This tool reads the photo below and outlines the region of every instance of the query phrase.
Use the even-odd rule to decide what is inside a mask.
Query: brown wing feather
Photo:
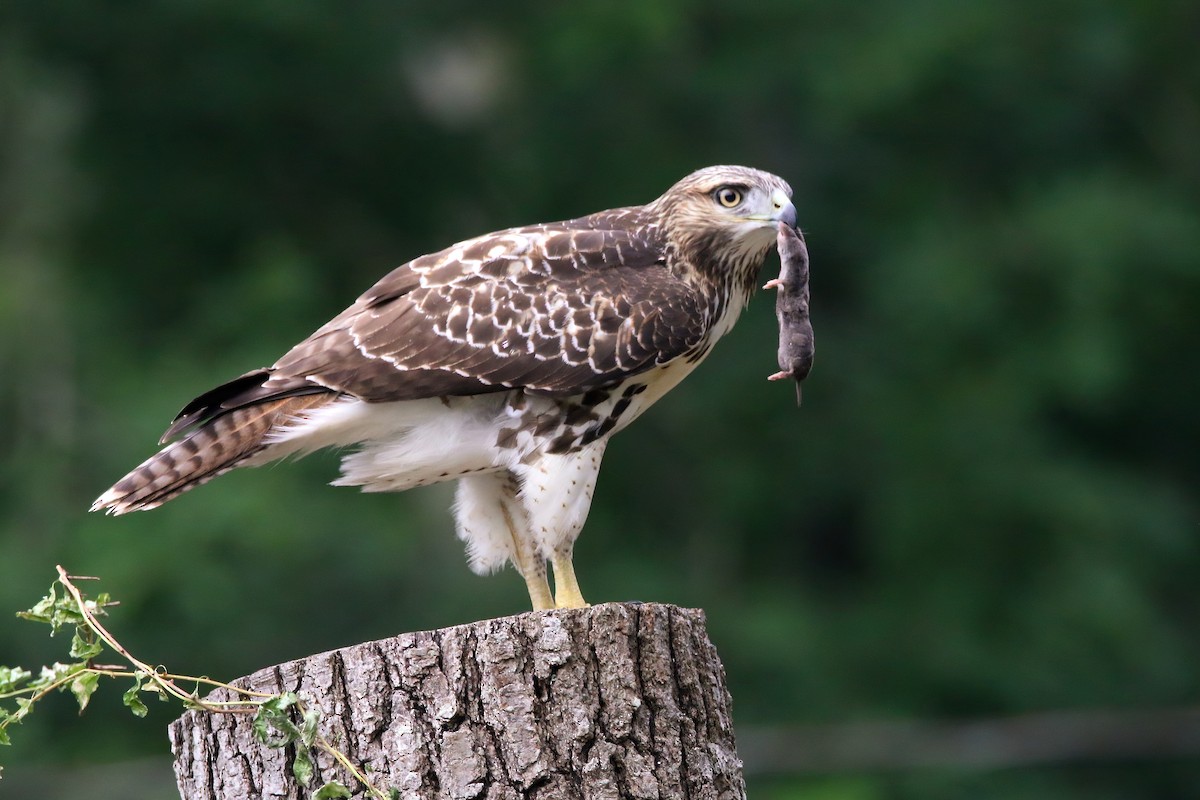
[[[603,214],[563,223],[510,230],[472,240],[406,264],[385,277],[352,306],[279,360],[263,389],[302,379],[371,401],[391,401],[433,396],[475,394],[519,386],[550,394],[573,394],[608,385],[686,353],[702,340],[705,303],[699,292],[673,276],[664,265],[664,246],[651,227],[615,230],[603,228]],[[627,224],[629,211],[622,210],[617,218]]]
[[[702,341],[707,307],[703,295],[670,272],[665,265],[665,246],[654,220],[637,207],[600,213],[570,221],[512,229],[476,238],[406,263],[381,279],[352,305],[283,356],[273,367],[253,371],[203,394],[184,407],[162,439],[167,440],[237,409],[280,398],[333,391],[375,402],[484,393],[518,387],[553,395],[570,395],[606,386],[687,353]]]

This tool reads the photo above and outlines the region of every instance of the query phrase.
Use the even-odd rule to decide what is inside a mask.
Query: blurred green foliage
[[[900,717],[953,718],[1059,708],[1175,706],[1200,701],[1200,416],[1195,411],[1200,359],[1200,5],[1184,2],[755,2],[413,3],[214,0],[205,3],[6,0],[0,15],[0,608],[24,609],[41,595],[59,561],[124,600],[110,622],[133,651],[177,669],[227,678],[330,647],[524,610],[528,599],[518,577],[474,578],[453,536],[445,487],[381,497],[322,487],[336,472],[336,455],[228,476],[151,513],[113,519],[84,513],[92,498],[146,456],[178,407],[201,390],[274,359],[398,263],[483,231],[650,200],[686,172],[711,163],[747,163],[789,179],[812,255],[817,362],[798,413],[790,390],[769,383],[776,338],[770,299],[759,299],[700,371],[611,445],[577,563],[589,600],[648,599],[704,607],[727,668],[739,725]],[[1167,798],[1200,795],[1200,759],[985,772],[925,770],[895,775],[754,778],[750,793],[761,798]],[[97,762],[166,753],[163,711],[137,722],[99,694],[83,721],[66,702],[16,730],[5,782],[19,780],[21,764]],[[0,663],[37,665],[58,649],[12,619],[0,625]]]

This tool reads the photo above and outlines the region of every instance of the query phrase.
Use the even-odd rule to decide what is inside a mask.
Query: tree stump
[[[267,668],[235,682],[239,687],[266,692],[294,691],[322,713],[320,731],[384,791],[396,789],[400,798],[592,800],[641,799],[649,800],[745,798],[745,789],[735,744],[723,667],[706,633],[703,612],[664,605],[627,603],[572,610],[534,612],[356,645]],[[189,711],[169,727],[182,800],[247,800],[251,798],[308,798],[314,789],[299,786],[291,772],[292,748],[269,749],[254,738],[248,716]],[[338,779],[361,798],[364,792],[333,759],[317,753],[314,787]]]

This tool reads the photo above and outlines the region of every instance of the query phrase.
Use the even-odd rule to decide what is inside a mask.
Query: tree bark
[[[322,713],[320,732],[368,774],[378,789],[397,789],[399,798],[602,800],[632,798],[648,800],[745,798],[745,789],[735,743],[723,668],[706,632],[703,612],[664,605],[625,603],[568,611],[534,612],[352,646],[268,668],[235,682],[239,687],[268,692],[294,691]],[[246,800],[250,798],[305,798],[327,780],[339,780],[362,798],[362,790],[332,759],[317,753],[313,789],[299,786],[291,773],[292,747],[271,750],[254,739],[248,716],[190,711],[169,727],[182,800]]]

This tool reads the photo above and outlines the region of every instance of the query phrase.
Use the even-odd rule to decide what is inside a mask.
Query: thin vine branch
[[[0,745],[9,743],[7,729],[27,716],[36,704],[51,693],[71,690],[83,712],[102,678],[132,678],[135,685],[124,694],[124,703],[139,717],[148,713],[137,694],[150,691],[163,700],[173,696],[188,708],[213,713],[254,714],[260,741],[273,747],[296,744],[293,771],[304,786],[311,781],[313,769],[311,749],[324,753],[338,763],[374,800],[395,800],[396,791],[386,792],[373,785],[362,769],[318,732],[319,714],[292,692],[277,694],[246,689],[213,679],[172,673],[162,666],[154,666],[134,656],[98,619],[107,605],[115,605],[104,595],[89,601],[74,581],[94,579],[71,575],[59,564],[57,582],[68,594],[71,608],[64,607],[67,598],[59,598],[53,586],[44,601],[18,616],[50,624],[53,632],[72,624],[76,627],[70,653],[78,661],[43,668],[38,679],[28,670],[0,666],[0,701],[15,700],[15,710],[0,708]],[[312,800],[351,796],[349,789],[334,780],[317,789]],[[107,646],[132,667],[96,664],[94,660]],[[228,690],[234,697],[229,700],[209,700],[200,698],[200,687]],[[288,717],[293,707],[303,723],[299,726]],[[195,689],[187,692],[178,682],[194,683]],[[274,730],[278,738],[272,739],[269,731]]]

